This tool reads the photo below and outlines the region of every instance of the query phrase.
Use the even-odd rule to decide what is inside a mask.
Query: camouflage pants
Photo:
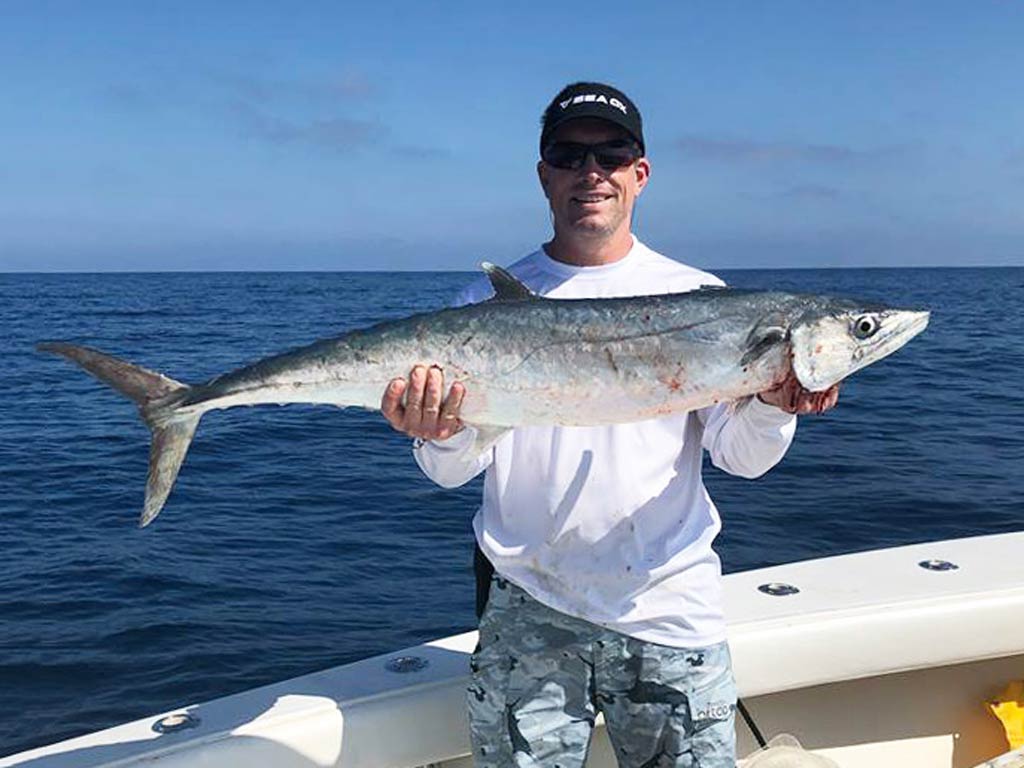
[[[490,768],[580,768],[585,762],[597,711],[602,713],[620,768],[735,768],[734,720],[736,696],[728,647],[725,642],[702,649],[680,649],[641,641],[550,609],[505,579],[493,577],[487,606],[480,623],[480,644],[471,659],[472,678],[468,699],[475,765]]]

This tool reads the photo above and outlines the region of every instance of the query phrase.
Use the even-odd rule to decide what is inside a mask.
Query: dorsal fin
[[[537,295],[518,279],[506,270],[489,262],[482,262],[481,267],[490,279],[495,295],[492,300],[503,301],[519,301],[537,298]]]

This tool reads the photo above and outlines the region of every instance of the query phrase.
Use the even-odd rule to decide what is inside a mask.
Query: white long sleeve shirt
[[[721,601],[721,566],[712,544],[721,527],[720,515],[701,481],[702,448],[708,451],[713,463],[729,473],[752,478],[763,474],[781,459],[792,441],[797,418],[754,398],[739,404],[722,404],[697,411],[635,423],[593,427],[527,427],[515,429],[482,455],[472,454],[474,431],[470,426],[446,441],[425,443],[413,452],[424,473],[443,487],[457,487],[486,469],[483,500],[473,522],[478,544],[498,572],[550,607],[643,640],[676,647],[705,647],[726,638]],[[718,277],[670,260],[636,241],[625,259],[599,267],[574,267],[551,259],[541,248],[511,266],[508,270],[537,293],[553,298],[607,297],[690,291],[704,285],[724,285]],[[463,291],[458,304],[486,300],[492,292],[485,278]]]

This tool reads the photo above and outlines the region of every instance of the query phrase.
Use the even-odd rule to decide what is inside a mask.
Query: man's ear
[[[646,157],[641,157],[633,168],[636,174],[637,188],[638,197],[650,179],[651,169],[650,163]]]
[[[546,198],[550,199],[548,192],[548,169],[542,160],[537,162],[537,175]]]

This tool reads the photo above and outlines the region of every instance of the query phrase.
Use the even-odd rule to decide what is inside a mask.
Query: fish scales
[[[526,308],[510,303],[487,303],[394,321],[258,362],[194,388],[182,405],[196,411],[265,403],[314,402],[375,408],[387,383],[419,364],[436,364],[444,370],[449,384],[459,380],[468,386],[462,413],[467,422],[499,426],[543,424],[588,425],[625,422],[703,406],[751,392],[741,392],[745,385],[761,392],[788,375],[788,363],[782,354],[766,356],[747,372],[738,362],[747,349],[747,340],[763,313],[742,312],[750,302],[744,297],[720,297],[735,305],[723,313],[721,305],[684,294],[673,299],[664,297],[536,302]],[[771,307],[773,295],[758,296],[758,302]],[[801,307],[791,300],[786,308]]]

